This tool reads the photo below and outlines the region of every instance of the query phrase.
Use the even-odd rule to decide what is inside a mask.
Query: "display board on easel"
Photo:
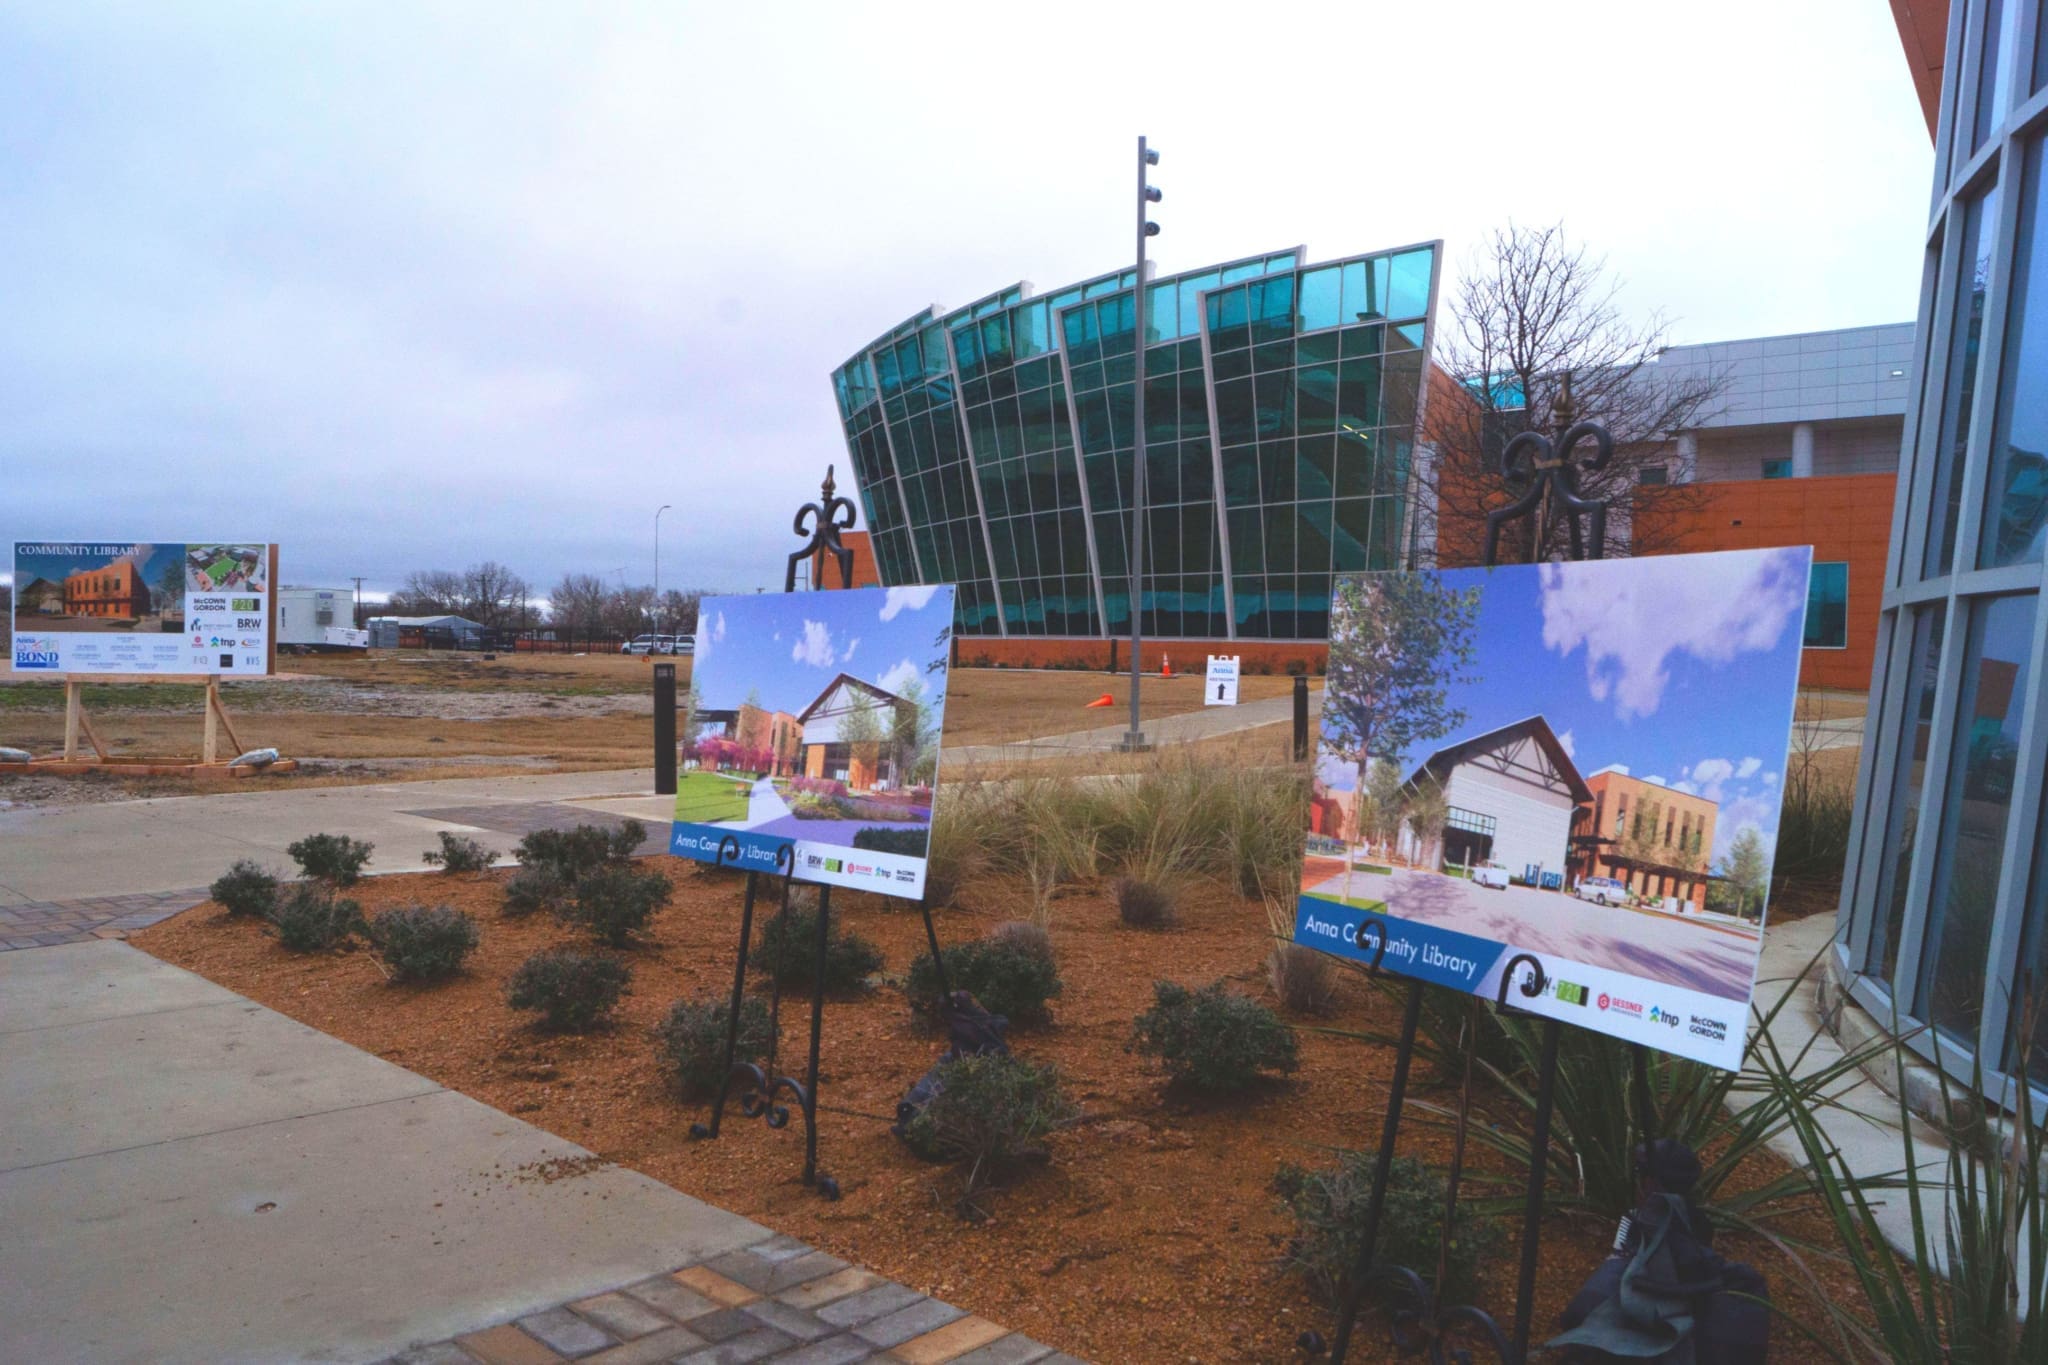
[[[244,776],[258,769],[229,761],[247,750],[220,698],[221,678],[266,676],[274,672],[278,551],[273,543],[198,539],[186,542],[43,541],[14,543],[13,673],[65,682],[66,704],[63,754],[8,768],[59,773],[114,770],[137,775],[202,772]],[[82,697],[85,684],[184,684],[204,687],[199,758],[113,755],[94,729]],[[292,763],[267,764],[266,771],[290,771]]]

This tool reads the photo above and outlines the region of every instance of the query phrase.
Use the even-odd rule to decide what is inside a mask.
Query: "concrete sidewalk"
[[[532,1365],[561,1361],[802,1362],[1071,1362],[1040,1345],[720,1210],[114,941],[0,954],[0,1359],[9,1362],[365,1362]]]
[[[1115,750],[1128,730],[1128,702],[1119,708],[1102,710],[1098,715],[1122,717],[1116,724],[1010,743],[945,747],[940,756],[940,781],[942,786],[949,776],[971,776],[976,766],[1054,756],[1071,752],[1102,752]],[[1224,707],[1205,707],[1195,711],[1147,720],[1143,727],[1148,741],[1156,747],[1192,742],[1292,720],[1293,697],[1281,696]],[[1311,683],[1309,698],[1310,738],[1315,736],[1323,695],[1322,683]],[[1199,685],[1199,678],[1160,683],[1164,686]]]

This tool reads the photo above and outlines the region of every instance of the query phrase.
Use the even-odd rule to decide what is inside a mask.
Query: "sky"
[[[1801,652],[1809,551],[1802,548],[1447,571],[1439,575],[1446,589],[1482,588],[1474,636],[1477,652],[1465,678],[1451,687],[1448,702],[1466,713],[1465,724],[1402,755],[1405,776],[1437,750],[1534,715],[1547,721],[1583,777],[1608,767],[1718,803],[1712,857],[1722,858],[1743,828],[1755,828],[1774,848]],[[1318,772],[1330,786],[1355,788],[1355,768],[1323,756]]]
[[[1119,266],[1132,252],[1135,136],[1162,150],[1154,257],[1163,272],[1305,243],[1313,260],[1442,237],[1453,272],[1496,226],[1555,222],[1607,257],[1631,317],[1663,312],[1677,343],[1910,320],[1915,306],[1932,154],[1888,7],[1879,0],[1736,0],[1686,7],[1600,0],[1548,4],[1369,0],[1239,7],[905,4],[154,3],[14,0],[0,24],[0,539],[181,539],[200,527],[280,542],[286,583],[390,589],[409,571],[499,559],[544,590],[569,570],[640,584],[653,579],[658,507],[662,584],[740,590],[779,585],[791,514],[833,463],[851,485],[828,374],[856,350],[927,303],[962,304],[1023,278],[1047,289]]]
[[[945,670],[932,671],[929,665],[946,661],[952,617],[951,589],[933,586],[794,594],[762,594],[710,599],[701,605],[691,679],[704,709],[733,710],[755,693],[764,708],[800,715],[841,671],[900,696],[908,683],[917,682],[934,717],[941,717],[945,692]]]

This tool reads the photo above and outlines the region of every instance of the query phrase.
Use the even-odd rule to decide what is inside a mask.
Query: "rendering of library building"
[[[2025,982],[2048,979],[2048,614],[2040,610],[2048,536],[2048,0],[1890,0],[1907,67],[1935,146],[1918,318],[1890,325],[1669,347],[1642,371],[1653,380],[1712,372],[1716,394],[1686,429],[1662,432],[1616,503],[1619,524],[1665,509],[1657,551],[1813,545],[1801,683],[1869,695],[1831,983],[1843,995],[1966,1075],[1979,1063],[1992,1096],[2024,1076],[2048,1086],[2048,1011],[2030,1051],[2014,1036]],[[1431,432],[1474,388],[1433,364],[1443,243],[1427,242],[1318,260],[1297,246],[1146,280],[1144,566],[1138,601],[1148,671],[1169,653],[1192,665],[1220,647],[1254,672],[1320,668],[1334,574],[1467,563],[1475,534],[1434,503]],[[956,634],[963,663],[1109,668],[1130,625],[1135,272],[1127,268],[1046,292],[1018,283],[957,309],[926,308],[884,331],[831,375],[866,530],[864,581],[958,584]]]

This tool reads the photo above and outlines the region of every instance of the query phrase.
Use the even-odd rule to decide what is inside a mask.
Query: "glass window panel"
[[[1181,441],[1178,468],[1182,500],[1208,502],[1214,499],[1214,467],[1211,447],[1205,439]]]
[[[1231,506],[1244,505],[1258,501],[1258,470],[1255,448],[1245,445],[1226,449],[1222,453],[1222,462],[1226,503]]]
[[[1221,274],[1221,281],[1226,284],[1258,277],[1264,273],[1263,261],[1252,261],[1231,266],[1224,269]]]
[[[2024,191],[2014,257],[2002,371],[1991,436],[1987,502],[1980,537],[1978,567],[2041,562],[2048,529],[2048,163],[2048,132],[2034,136],[2025,154]]]
[[[1377,355],[1384,349],[1384,328],[1379,323],[1365,326],[1351,326],[1340,331],[1341,355],[1345,357],[1363,357]]]
[[[1938,521],[1930,529],[1923,557],[1923,577],[1945,576],[1953,567],[1962,489],[1962,465],[1970,428],[1982,318],[1996,230],[1998,191],[1995,185],[1965,205],[1960,245],[1959,276],[1953,286],[1952,330],[1941,422],[1936,435],[1934,482],[1930,504]]]
[[[1387,311],[1391,318],[1419,317],[1426,314],[1434,254],[1432,250],[1422,249],[1403,253],[1393,258],[1390,264],[1390,281]]]
[[[1979,149],[2000,123],[2009,87],[2008,64],[2003,58],[2010,48],[2009,28],[2022,6],[2022,0],[1984,0],[1980,15],[1982,41],[1979,52],[1978,78],[1971,150]]]
[[[2032,72],[2032,89],[2036,92],[2048,87],[2048,21],[2037,22],[2036,41]],[[2048,1011],[2044,1011],[2043,1022],[2044,1033],[2048,1033]]]
[[[1177,287],[1178,319],[1178,334],[1184,336],[1198,335],[1201,329],[1200,294],[1220,282],[1220,276],[1214,271],[1203,275],[1187,277],[1179,281]]]
[[[1791,478],[1793,473],[1793,463],[1790,457],[1763,460],[1761,466],[1761,477],[1766,480]]]
[[[1305,501],[1298,505],[1298,567],[1305,572],[1321,572],[1330,569],[1333,504],[1326,499],[1313,502]]]
[[[1251,380],[1220,381],[1216,386],[1218,437],[1226,447],[1251,442],[1257,430],[1258,420]]]
[[[1335,489],[1338,497],[1364,497],[1373,491],[1374,443],[1368,434],[1352,431],[1340,434],[1335,444]]]
[[[1044,355],[1051,350],[1050,322],[1046,303],[1041,301],[1015,310],[1012,342],[1017,358],[1021,360]]]
[[[1257,345],[1250,351],[1254,369],[1263,372],[1292,368],[1296,359],[1293,342],[1275,342]]]
[[[1148,371],[1146,386],[1146,404],[1145,421],[1147,446],[1174,443],[1179,437],[1178,419],[1180,405],[1177,379],[1173,374],[1157,375]]]
[[[1885,841],[1880,845],[1881,877],[1876,902],[1885,915],[1874,927],[1865,969],[1889,985],[1897,964],[1898,939],[1904,913],[1912,855],[1915,846],[1927,756],[1932,743],[1938,670],[1945,623],[1945,603],[1932,603],[1912,610],[1909,664],[1900,679],[1907,690],[1898,751],[1894,757],[1894,775]]]
[[[1373,499],[1371,532],[1368,545],[1368,569],[1379,570],[1394,568],[1397,562],[1400,510],[1399,499],[1379,497]]]
[[[1378,426],[1380,422],[1380,384],[1381,362],[1369,357],[1342,361],[1339,373],[1337,427],[1340,432],[1356,432]]]
[[[1298,431],[1305,436],[1331,433],[1336,430],[1338,391],[1338,368],[1333,365],[1303,366],[1297,373]]]
[[[1338,358],[1341,339],[1341,334],[1334,332],[1324,332],[1299,338],[1296,343],[1298,364],[1304,365],[1333,362]]]
[[[1209,431],[1206,386],[1201,376],[1184,372],[1180,377],[1177,393],[1179,432],[1183,439],[1193,436],[1205,436]]]
[[[2030,594],[1977,601],[1972,607],[1961,681],[1960,707],[1938,847],[1938,861],[1916,991],[1914,1015],[1973,1043],[1976,1039],[2010,806],[2014,789],[2022,711],[2030,689],[2031,646],[2036,597]]]
[[[1301,331],[1308,331],[1336,326],[1344,319],[1341,310],[1341,269],[1333,267],[1305,272],[1301,278],[1299,309]]]
[[[1366,498],[1352,498],[1338,500],[1334,505],[1334,528],[1332,540],[1332,568],[1340,572],[1360,571],[1367,567],[1367,547],[1369,539],[1371,500]]]
[[[1055,432],[1053,414],[1054,396],[1051,390],[1040,389],[1023,395],[1020,399],[1011,400],[1012,407],[1019,414],[1023,447],[1028,454],[1050,451],[1055,445]]]
[[[1293,435],[1294,429],[1293,375],[1291,371],[1255,375],[1254,383],[1257,428],[1261,440],[1271,437]]]
[[[1265,544],[1268,571],[1285,573],[1293,571],[1297,549],[1297,530],[1295,508],[1291,503],[1266,507],[1264,515]]]
[[[996,314],[985,319],[979,325],[987,361],[992,366],[1006,366],[1013,363],[1010,347],[1009,321],[1006,315]]]
[[[1384,316],[1384,291],[1379,288],[1372,261],[1356,261],[1342,265],[1341,320],[1347,324],[1361,321],[1374,320]]]
[[[1178,336],[1178,304],[1175,284],[1170,283],[1149,285],[1146,295],[1146,333],[1148,343],[1172,339]]]
[[[1334,495],[1334,454],[1335,440],[1330,437],[1300,438],[1297,444],[1298,458],[1297,486],[1301,499],[1328,499]]]
[[[1259,450],[1262,500],[1269,503],[1290,502],[1296,497],[1296,453],[1293,441],[1261,442]]]
[[[1212,362],[1213,375],[1218,381],[1248,376],[1253,368],[1250,350],[1239,349],[1215,353]]]
[[[1848,564],[1844,562],[1825,562],[1812,564],[1804,626],[1803,646],[1809,648],[1846,648],[1848,581]]]
[[[1254,342],[1292,339],[1295,326],[1294,306],[1295,292],[1293,274],[1272,277],[1252,286],[1257,308],[1257,320],[1254,332]]]
[[[1230,553],[1234,568],[1241,572],[1259,572],[1265,568],[1261,515],[1257,509],[1235,508],[1227,513],[1230,541]]]

